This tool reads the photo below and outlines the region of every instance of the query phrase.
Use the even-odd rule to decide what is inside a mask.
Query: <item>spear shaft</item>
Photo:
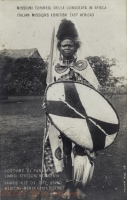
[[[55,32],[55,28],[54,26],[52,33],[51,41],[50,52],[49,60],[48,64],[47,75],[46,81],[47,85],[48,85],[53,82],[52,68],[53,64],[53,60],[54,44]],[[44,151],[45,139],[47,135],[47,130],[48,132],[47,127],[47,115],[45,115],[45,126],[46,128],[44,129],[43,144],[42,160],[42,166],[41,175],[40,190],[41,190],[42,181],[44,166]]]

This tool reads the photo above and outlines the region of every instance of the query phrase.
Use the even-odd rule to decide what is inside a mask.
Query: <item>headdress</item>
[[[70,39],[74,41],[76,44],[78,49],[80,45],[78,33],[74,23],[70,20],[63,19],[60,24],[58,29],[56,37],[57,37],[58,43],[58,48],[60,43],[61,42],[65,39]]]

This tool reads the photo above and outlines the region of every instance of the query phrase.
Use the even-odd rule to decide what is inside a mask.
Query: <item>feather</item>
[[[62,40],[66,38],[70,38],[76,40],[74,39],[78,38],[78,33],[75,27],[74,23],[69,20],[63,19],[65,20],[62,20],[61,24],[59,26],[58,31],[56,36],[58,40],[62,41]]]

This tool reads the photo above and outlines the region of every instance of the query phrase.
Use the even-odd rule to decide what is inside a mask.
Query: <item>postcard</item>
[[[64,198],[79,199],[81,198],[99,200],[125,200],[127,196],[127,149],[126,145],[127,137],[127,54],[126,0],[102,0],[84,0],[63,0],[36,0],[11,0],[0,1],[0,109],[1,159],[1,200],[21,199],[59,199]],[[82,162],[83,157],[85,157],[90,167],[94,165],[92,180],[83,185],[82,194],[71,191],[68,185],[69,190],[64,190],[67,180],[73,182],[72,179],[77,179],[70,174],[76,174],[74,164]],[[85,149],[83,155],[80,150],[81,159],[76,161],[74,157],[67,153],[62,145],[66,145],[67,151],[71,151],[75,152],[76,147],[72,148],[72,143],[81,146]],[[73,130],[69,131],[71,127],[71,123],[73,123],[75,131],[73,135]],[[55,146],[59,139],[61,149]],[[88,169],[84,168],[82,174],[88,173]],[[64,28],[59,29],[61,23],[65,24]],[[92,156],[93,151],[95,153],[93,160]],[[70,191],[69,195],[65,193],[66,191]],[[52,156],[50,151],[55,152]],[[48,111],[48,118],[45,116]],[[73,30],[69,31],[71,26]],[[54,163],[50,159],[54,159]],[[80,182],[81,176],[78,181]]]

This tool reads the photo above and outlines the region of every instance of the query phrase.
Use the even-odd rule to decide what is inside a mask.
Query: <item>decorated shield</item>
[[[87,149],[96,150],[101,150],[107,147],[112,144],[116,137],[119,129],[119,121],[118,116],[116,112],[111,103],[98,92],[90,87],[77,82],[66,81],[64,82],[57,82],[49,85],[46,91],[46,103],[47,113],[50,119],[56,128],[73,142]]]

